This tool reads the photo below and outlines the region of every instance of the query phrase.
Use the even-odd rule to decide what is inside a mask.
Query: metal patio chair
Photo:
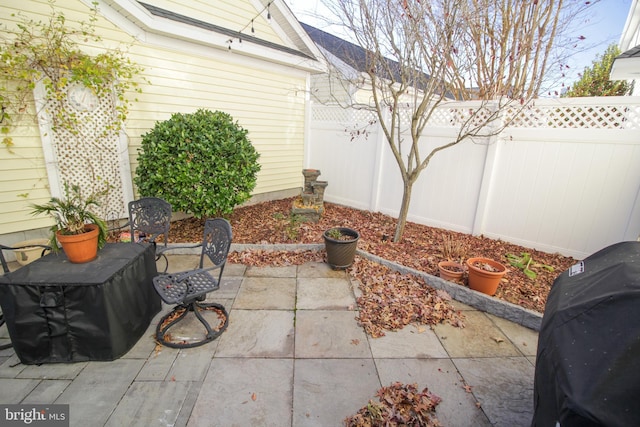
[[[229,222],[221,218],[207,219],[205,223],[200,257],[199,268],[194,270],[158,275],[153,279],[154,287],[164,302],[168,304],[178,304],[174,309],[160,320],[156,329],[156,340],[166,346],[176,348],[188,348],[203,345],[217,338],[226,328],[228,324],[228,315],[226,309],[220,304],[211,302],[205,303],[206,294],[219,289],[222,276],[231,244],[232,238],[232,230]],[[178,342],[170,340],[169,330],[186,317],[191,311],[207,331],[204,339],[198,341]],[[224,318],[220,327],[216,329],[212,328],[202,314],[206,310],[215,311]],[[205,255],[213,265],[210,267],[204,267]]]
[[[164,253],[168,248],[168,236],[172,212],[172,208],[171,204],[160,198],[154,197],[145,197],[132,201],[128,204],[129,219],[127,223],[109,231],[116,231],[130,227],[130,237],[132,243],[145,242],[153,244],[156,256],[156,261],[163,257],[165,261],[165,272],[168,267],[168,261]],[[162,241],[158,244],[157,240],[162,235]]]

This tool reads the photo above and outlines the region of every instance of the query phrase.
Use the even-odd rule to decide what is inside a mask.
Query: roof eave
[[[614,60],[610,74],[610,80],[619,80],[640,79],[640,57],[634,57],[630,58],[617,58]]]
[[[141,31],[133,31],[129,27],[129,31],[139,40],[146,41],[145,33],[181,40],[221,50],[230,50],[234,53],[288,66],[308,72],[316,72],[323,69],[322,65],[316,58],[303,52],[296,52],[292,49],[280,49],[253,41],[253,38],[237,33],[237,38],[231,36],[233,34],[214,31],[152,14],[149,10],[134,0],[103,0],[101,3],[127,20]]]
[[[636,79],[640,78],[640,45],[639,45],[626,51],[619,55],[614,59],[610,73],[610,80],[619,80]]]

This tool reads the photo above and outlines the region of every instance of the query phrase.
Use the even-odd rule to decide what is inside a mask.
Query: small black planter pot
[[[358,232],[352,229],[341,227],[329,229],[323,233],[327,255],[327,263],[334,269],[344,269],[352,265],[355,255],[358,241],[360,236]],[[337,239],[329,236],[330,230],[338,230],[342,236],[348,237],[348,239]]]

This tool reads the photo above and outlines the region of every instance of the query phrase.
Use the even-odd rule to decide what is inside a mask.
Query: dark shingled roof
[[[314,42],[353,68],[360,72],[367,72],[368,66],[367,52],[364,48],[304,23],[300,23],[303,28]],[[401,67],[397,62],[387,58],[383,58],[388,63],[388,68],[392,71],[394,81],[401,81]],[[423,86],[425,81],[429,79],[429,75],[423,73],[418,84],[411,84],[412,86],[417,87]],[[384,74],[378,76],[387,79]]]
[[[338,58],[358,71],[366,73],[367,65],[366,51],[361,47],[338,37],[301,22],[300,24],[314,42]]]
[[[234,39],[239,39],[286,53],[310,59],[314,58],[298,50],[264,40],[257,37],[245,34],[203,21],[179,14],[151,5],[141,2],[137,2],[142,6],[149,11],[152,15],[200,28],[222,34]]]
[[[626,51],[619,55],[616,59],[625,59],[636,58],[640,58],[640,45]]]

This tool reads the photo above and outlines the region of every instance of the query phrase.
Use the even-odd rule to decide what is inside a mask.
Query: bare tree
[[[342,74],[342,78],[359,87],[367,87],[371,92],[371,104],[350,106],[374,110],[401,173],[403,184],[403,196],[394,241],[401,240],[406,222],[414,183],[436,154],[471,137],[487,137],[499,133],[510,121],[503,112],[523,109],[540,92],[545,74],[553,64],[550,56],[554,41],[567,27],[568,23],[595,2],[552,0],[325,0],[325,4],[334,14],[353,39],[366,52],[365,58],[353,56],[351,67],[363,73],[354,77]],[[469,99],[480,100],[479,106],[471,111],[461,109],[455,121],[460,125],[456,138],[423,154],[419,142],[435,111],[444,104]]]

